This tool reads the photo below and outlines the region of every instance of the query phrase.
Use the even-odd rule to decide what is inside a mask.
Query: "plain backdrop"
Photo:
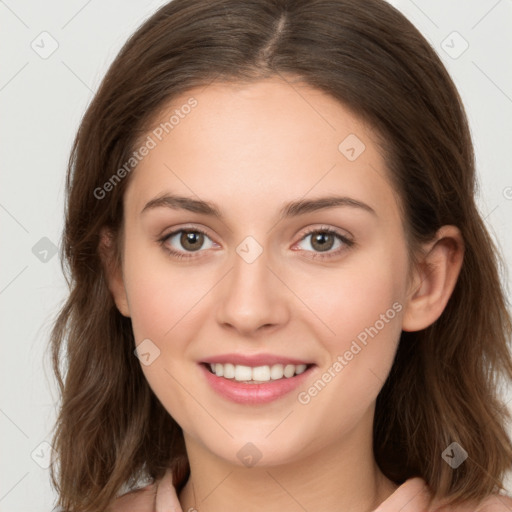
[[[0,281],[1,334],[0,439],[0,511],[51,511],[56,497],[50,485],[47,465],[57,396],[48,360],[44,356],[51,323],[66,294],[66,286],[55,249],[59,244],[63,225],[64,177],[71,144],[81,118],[109,65],[127,38],[164,1],[79,0],[35,2],[0,1],[1,32],[0,57],[0,160],[2,165],[0,195],[1,250]],[[512,0],[473,0],[469,1],[423,0],[399,0],[392,3],[404,13],[424,35],[439,54],[456,84],[465,103],[474,141],[480,184],[479,205],[488,227],[501,248],[510,273],[512,259],[512,237],[510,231],[512,212],[512,180],[510,152],[512,140]],[[505,391],[506,400],[512,405],[512,392]]]

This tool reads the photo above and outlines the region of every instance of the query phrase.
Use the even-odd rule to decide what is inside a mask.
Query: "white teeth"
[[[233,379],[240,382],[267,382],[271,380],[276,380],[284,378],[289,378],[302,373],[306,370],[307,365],[303,364],[298,365],[288,364],[284,366],[281,364],[276,364],[272,366],[265,366],[251,367],[243,365],[234,365],[229,363],[223,364],[217,363],[209,365],[212,371],[215,375],[229,379]]]
[[[260,366],[252,369],[252,380],[263,381],[269,381],[271,377],[271,374],[269,366]],[[251,379],[246,379],[249,380]]]
[[[228,363],[220,366],[223,366],[223,377],[228,378],[226,379],[231,379],[235,377],[235,366],[232,364]]]
[[[281,379],[283,377],[284,373],[283,365],[281,364],[275,364],[277,365],[273,365],[270,369],[270,378],[273,380]]]
[[[296,366],[289,364],[285,366],[284,371],[284,376],[288,378],[292,377],[295,373],[295,367]]]
[[[306,370],[307,366],[308,365],[302,364],[301,365],[297,365],[295,372],[296,374],[300,374],[304,372]]]
[[[235,365],[235,380],[239,381],[243,381],[252,380],[252,371],[251,367],[239,365]]]

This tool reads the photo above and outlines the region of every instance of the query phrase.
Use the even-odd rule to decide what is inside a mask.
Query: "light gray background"
[[[72,141],[80,120],[110,63],[129,35],[164,2],[76,0],[70,1],[25,2],[8,0],[0,2],[1,31],[0,104],[1,109],[0,158],[2,165],[0,197],[1,246],[0,287],[1,328],[0,445],[0,511],[50,511],[55,497],[49,483],[49,471],[43,467],[48,458],[50,434],[55,414],[56,391],[47,359],[43,359],[52,320],[66,294],[66,286],[60,270],[58,255],[51,255],[52,244],[59,245],[63,221],[63,196],[65,169]],[[510,272],[512,257],[510,222],[512,215],[512,181],[510,152],[512,140],[512,0],[478,0],[451,2],[444,0],[399,0],[393,2],[421,31],[441,56],[460,92],[466,107],[473,135],[481,186],[479,204],[488,226],[502,248]],[[59,47],[48,56],[53,44]],[[512,399],[512,393],[507,390],[507,401]]]

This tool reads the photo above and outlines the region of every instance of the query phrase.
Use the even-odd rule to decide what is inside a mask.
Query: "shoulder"
[[[510,512],[512,509],[512,497],[507,495],[499,494],[493,494],[486,498],[477,506],[463,506],[452,508],[446,508],[436,509],[435,512],[506,512]]]
[[[155,512],[156,489],[155,484],[151,484],[138,490],[131,491],[116,498],[114,502],[108,510],[108,512]]]
[[[395,512],[400,509],[404,512],[422,512],[428,510],[428,512],[512,512],[512,497],[504,494],[492,494],[477,504],[473,503],[466,503],[450,507],[443,506],[443,501],[436,500],[432,501],[430,490],[424,480],[418,477],[415,477],[408,480],[397,488],[374,512]]]
[[[463,504],[450,507],[445,507],[438,504],[432,504],[428,511],[435,512],[512,512],[512,497],[508,495],[496,493],[488,496],[488,497],[477,503],[473,502],[467,502]]]

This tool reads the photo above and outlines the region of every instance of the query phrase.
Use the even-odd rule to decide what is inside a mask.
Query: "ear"
[[[115,238],[110,229],[103,227],[100,233],[99,252],[107,281],[108,288],[112,295],[118,309],[121,314],[126,317],[130,317],[129,306],[120,263],[116,259],[116,249]]]
[[[435,322],[441,315],[455,287],[462,265],[464,254],[464,243],[458,227],[447,225],[441,227],[436,234],[434,241],[428,243],[424,248],[423,255],[415,272],[412,286],[409,290],[403,316],[402,331],[416,331],[424,329]]]

